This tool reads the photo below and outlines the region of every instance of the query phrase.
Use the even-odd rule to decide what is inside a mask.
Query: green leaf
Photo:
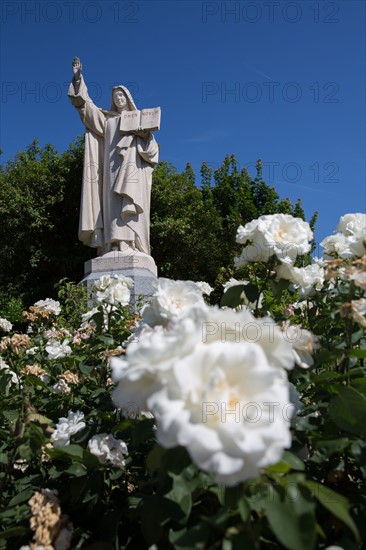
[[[350,349],[348,352],[348,356],[351,357],[366,358],[366,349]]]
[[[108,347],[114,345],[114,340],[112,336],[104,335],[99,335],[98,339],[105,345]]]
[[[132,435],[133,444],[136,446],[140,445],[142,443],[147,441],[153,437],[153,433],[154,419],[145,419],[137,422],[134,428]],[[130,415],[138,415],[138,411],[136,407],[131,407]]]
[[[283,292],[288,289],[290,282],[290,281],[282,279],[278,281],[271,280],[270,282],[270,286],[274,296],[278,302],[280,300]]]
[[[52,424],[52,420],[40,414],[36,413],[33,413],[29,415],[28,419],[32,422],[37,422],[41,424]]]
[[[9,507],[15,506],[24,502],[27,502],[32,496],[35,491],[35,487],[28,487],[23,489],[9,501],[8,506]]]
[[[284,491],[272,486],[268,493],[268,497],[264,502],[265,509],[271,529],[281,544],[289,550],[311,550],[315,547],[316,539],[315,504],[299,485],[292,484],[288,484],[286,491]]]
[[[245,285],[236,285],[229,288],[223,295],[220,302],[220,307],[229,307],[234,308],[243,303],[241,296],[245,289]]]
[[[176,532],[172,531],[169,535],[169,539],[177,550],[201,550],[208,547],[206,545],[210,535],[210,531],[208,526],[206,523],[200,522],[195,525],[189,530],[182,533],[182,531]]]
[[[19,411],[15,410],[4,410],[3,413],[4,417],[8,419],[11,422],[13,422],[17,420],[19,416]]]
[[[1,532],[0,533],[0,540],[3,539],[7,540],[8,539],[16,537],[22,537],[27,534],[30,533],[30,529],[25,527],[19,526],[17,527],[13,527]]]
[[[146,460],[146,465],[149,473],[152,474],[152,473],[160,468],[161,460],[163,455],[165,454],[166,450],[159,445],[157,443],[149,453]]]
[[[89,376],[95,367],[90,365],[84,364],[86,363],[83,363],[79,364],[79,369],[81,373],[87,376]]]
[[[282,460],[276,464],[273,465],[266,468],[266,471],[272,473],[284,474],[288,473],[291,469],[289,465],[287,464]]]
[[[238,508],[240,515],[241,519],[245,522],[249,519],[251,513],[249,504],[245,496],[243,496],[239,499],[238,504]]]
[[[350,387],[343,387],[337,397],[330,401],[329,406],[329,414],[334,423],[343,430],[366,438],[366,424],[365,420],[366,416],[366,398],[354,389]]]
[[[4,464],[7,465],[8,463],[8,457],[6,453],[0,453],[0,464]]]
[[[288,451],[285,451],[283,455],[282,460],[288,465],[289,465],[292,470],[304,471],[305,470],[305,466],[302,460],[292,453]]]
[[[228,510],[231,509],[235,509],[237,508],[239,499],[243,496],[244,492],[243,484],[242,483],[232,487],[226,487],[224,491],[224,505]]]
[[[87,471],[86,467],[83,464],[79,463],[72,463],[65,471],[65,472],[76,477],[80,477],[81,476],[86,475]]]
[[[337,453],[343,452],[346,447],[348,446],[349,442],[349,438],[339,438],[332,440],[314,440],[314,448],[320,451],[328,457],[332,456],[332,454]]]
[[[253,540],[245,533],[238,533],[229,538],[225,538],[223,541],[222,550],[256,550],[257,547]]]
[[[173,481],[172,488],[169,492],[164,495],[164,499],[176,503],[180,509],[174,511],[172,510],[167,515],[180,522],[185,522],[187,519],[190,513],[192,505],[192,493],[199,483],[198,479],[188,479],[184,474],[188,472],[183,471],[181,475],[169,474]]]
[[[252,283],[247,283],[249,284],[244,285],[244,290],[246,297],[247,298],[249,302],[254,303],[258,300],[260,293],[260,291],[257,286]]]
[[[74,444],[70,444],[60,448],[56,448],[47,450],[51,457],[65,457],[65,456],[76,459],[82,459],[83,455],[83,449],[81,446]]]
[[[170,449],[162,456],[161,465],[162,470],[173,473],[178,474],[185,468],[191,464],[191,460],[185,448],[181,447],[175,447],[177,448]]]
[[[360,540],[358,530],[353,520],[348,511],[349,506],[348,499],[325,486],[313,481],[304,481],[303,485],[307,487],[315,498],[329,511],[346,525],[351,530],[358,541]]]
[[[159,541],[163,534],[163,530],[161,525],[162,513],[162,499],[157,496],[150,496],[144,499],[141,515],[141,531],[146,541],[149,546]]]

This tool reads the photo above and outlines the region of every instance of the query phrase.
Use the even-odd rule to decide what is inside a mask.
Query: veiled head
[[[137,108],[135,104],[131,94],[125,86],[119,85],[112,88],[112,99],[111,110],[114,111],[120,112],[123,110],[136,110]]]

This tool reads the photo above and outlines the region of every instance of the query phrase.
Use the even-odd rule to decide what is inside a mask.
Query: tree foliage
[[[78,137],[65,153],[58,153],[51,144],[42,148],[36,140],[1,168],[0,207],[0,286],[2,297],[11,295],[24,297],[25,302],[29,304],[46,295],[55,296],[54,284],[63,277],[79,282],[83,275],[83,263],[96,253],[82,245],[77,238],[83,159],[83,141]],[[233,155],[225,158],[221,166],[213,172],[204,161],[201,168],[201,181],[197,183],[193,168],[188,164],[184,172],[178,173],[174,166],[164,161],[159,163],[153,174],[151,217],[151,236],[152,254],[158,266],[160,276],[182,279],[205,280],[213,284],[218,273],[230,271],[237,248],[235,237],[237,227],[261,215],[279,212],[305,217],[299,201],[295,206],[287,199],[280,199],[274,188],[267,185],[262,179],[262,163],[258,160],[256,176],[253,180],[245,169],[239,171],[236,159]]]
[[[1,220],[0,231],[0,286],[5,293],[23,294],[26,299],[33,300],[48,294],[59,279],[66,276],[73,279],[80,280],[83,274],[83,263],[89,254],[77,239],[78,208],[83,158],[83,150],[81,140],[76,140],[65,154],[59,154],[50,144],[41,149],[36,139],[26,150],[17,154],[14,160],[10,160],[1,170],[0,213]]]

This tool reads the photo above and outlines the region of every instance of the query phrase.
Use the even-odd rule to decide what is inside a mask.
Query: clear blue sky
[[[1,7],[2,44],[1,53],[1,144],[4,162],[37,137],[42,145],[51,143],[62,152],[75,137],[83,132],[83,127],[66,94],[74,55],[79,56],[83,64],[83,73],[93,99],[98,106],[109,108],[110,90],[115,83],[128,85],[139,108],[162,106],[162,126],[156,137],[161,146],[161,159],[171,162],[181,171],[189,160],[198,174],[202,160],[214,167],[219,166],[226,154],[235,154],[241,167],[246,165],[253,174],[255,159],[263,159],[265,181],[274,185],[281,197],[301,198],[308,218],[317,209],[320,215],[316,235],[318,241],[332,232],[343,213],[365,211],[365,2],[355,0],[323,1],[304,0],[222,1],[54,1],[3,1]]]

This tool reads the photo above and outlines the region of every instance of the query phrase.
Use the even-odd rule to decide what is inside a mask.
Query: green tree
[[[190,165],[179,175],[173,166],[165,162],[161,162],[154,171],[153,178],[151,222],[151,236],[152,254],[158,266],[160,275],[171,278],[215,281],[217,266],[220,265],[225,244],[222,238],[222,221],[220,215],[211,201],[205,200],[203,191],[195,185],[195,176]]]
[[[0,256],[0,284],[3,292],[23,294],[26,301],[36,299],[52,293],[53,285],[62,277],[66,276],[79,281],[83,274],[83,261],[90,255],[77,240],[78,214],[83,157],[83,148],[80,140],[75,141],[66,153],[60,155],[51,144],[41,148],[35,139],[25,151],[19,153],[3,167],[1,172],[0,209],[0,237],[1,241]]]
[[[1,168],[0,207],[0,296],[23,296],[26,305],[46,296],[57,297],[54,285],[63,277],[78,282],[83,276],[83,263],[96,253],[80,243],[77,236],[84,149],[82,138],[77,138],[65,153],[58,153],[51,144],[41,148],[36,140],[24,151],[19,153]],[[282,212],[305,218],[300,201],[294,206],[289,199],[280,199],[274,188],[267,185],[262,179],[262,163],[258,160],[256,178],[252,178],[245,169],[239,170],[235,155],[226,157],[219,168],[213,172],[204,161],[201,168],[199,183],[189,162],[184,172],[178,173],[174,166],[164,161],[159,163],[153,173],[151,216],[151,238],[152,254],[158,266],[160,276],[178,279],[205,280],[211,284],[224,282],[233,271],[233,258],[240,250],[235,241],[237,227],[261,215]],[[310,223],[315,223],[315,216]]]

